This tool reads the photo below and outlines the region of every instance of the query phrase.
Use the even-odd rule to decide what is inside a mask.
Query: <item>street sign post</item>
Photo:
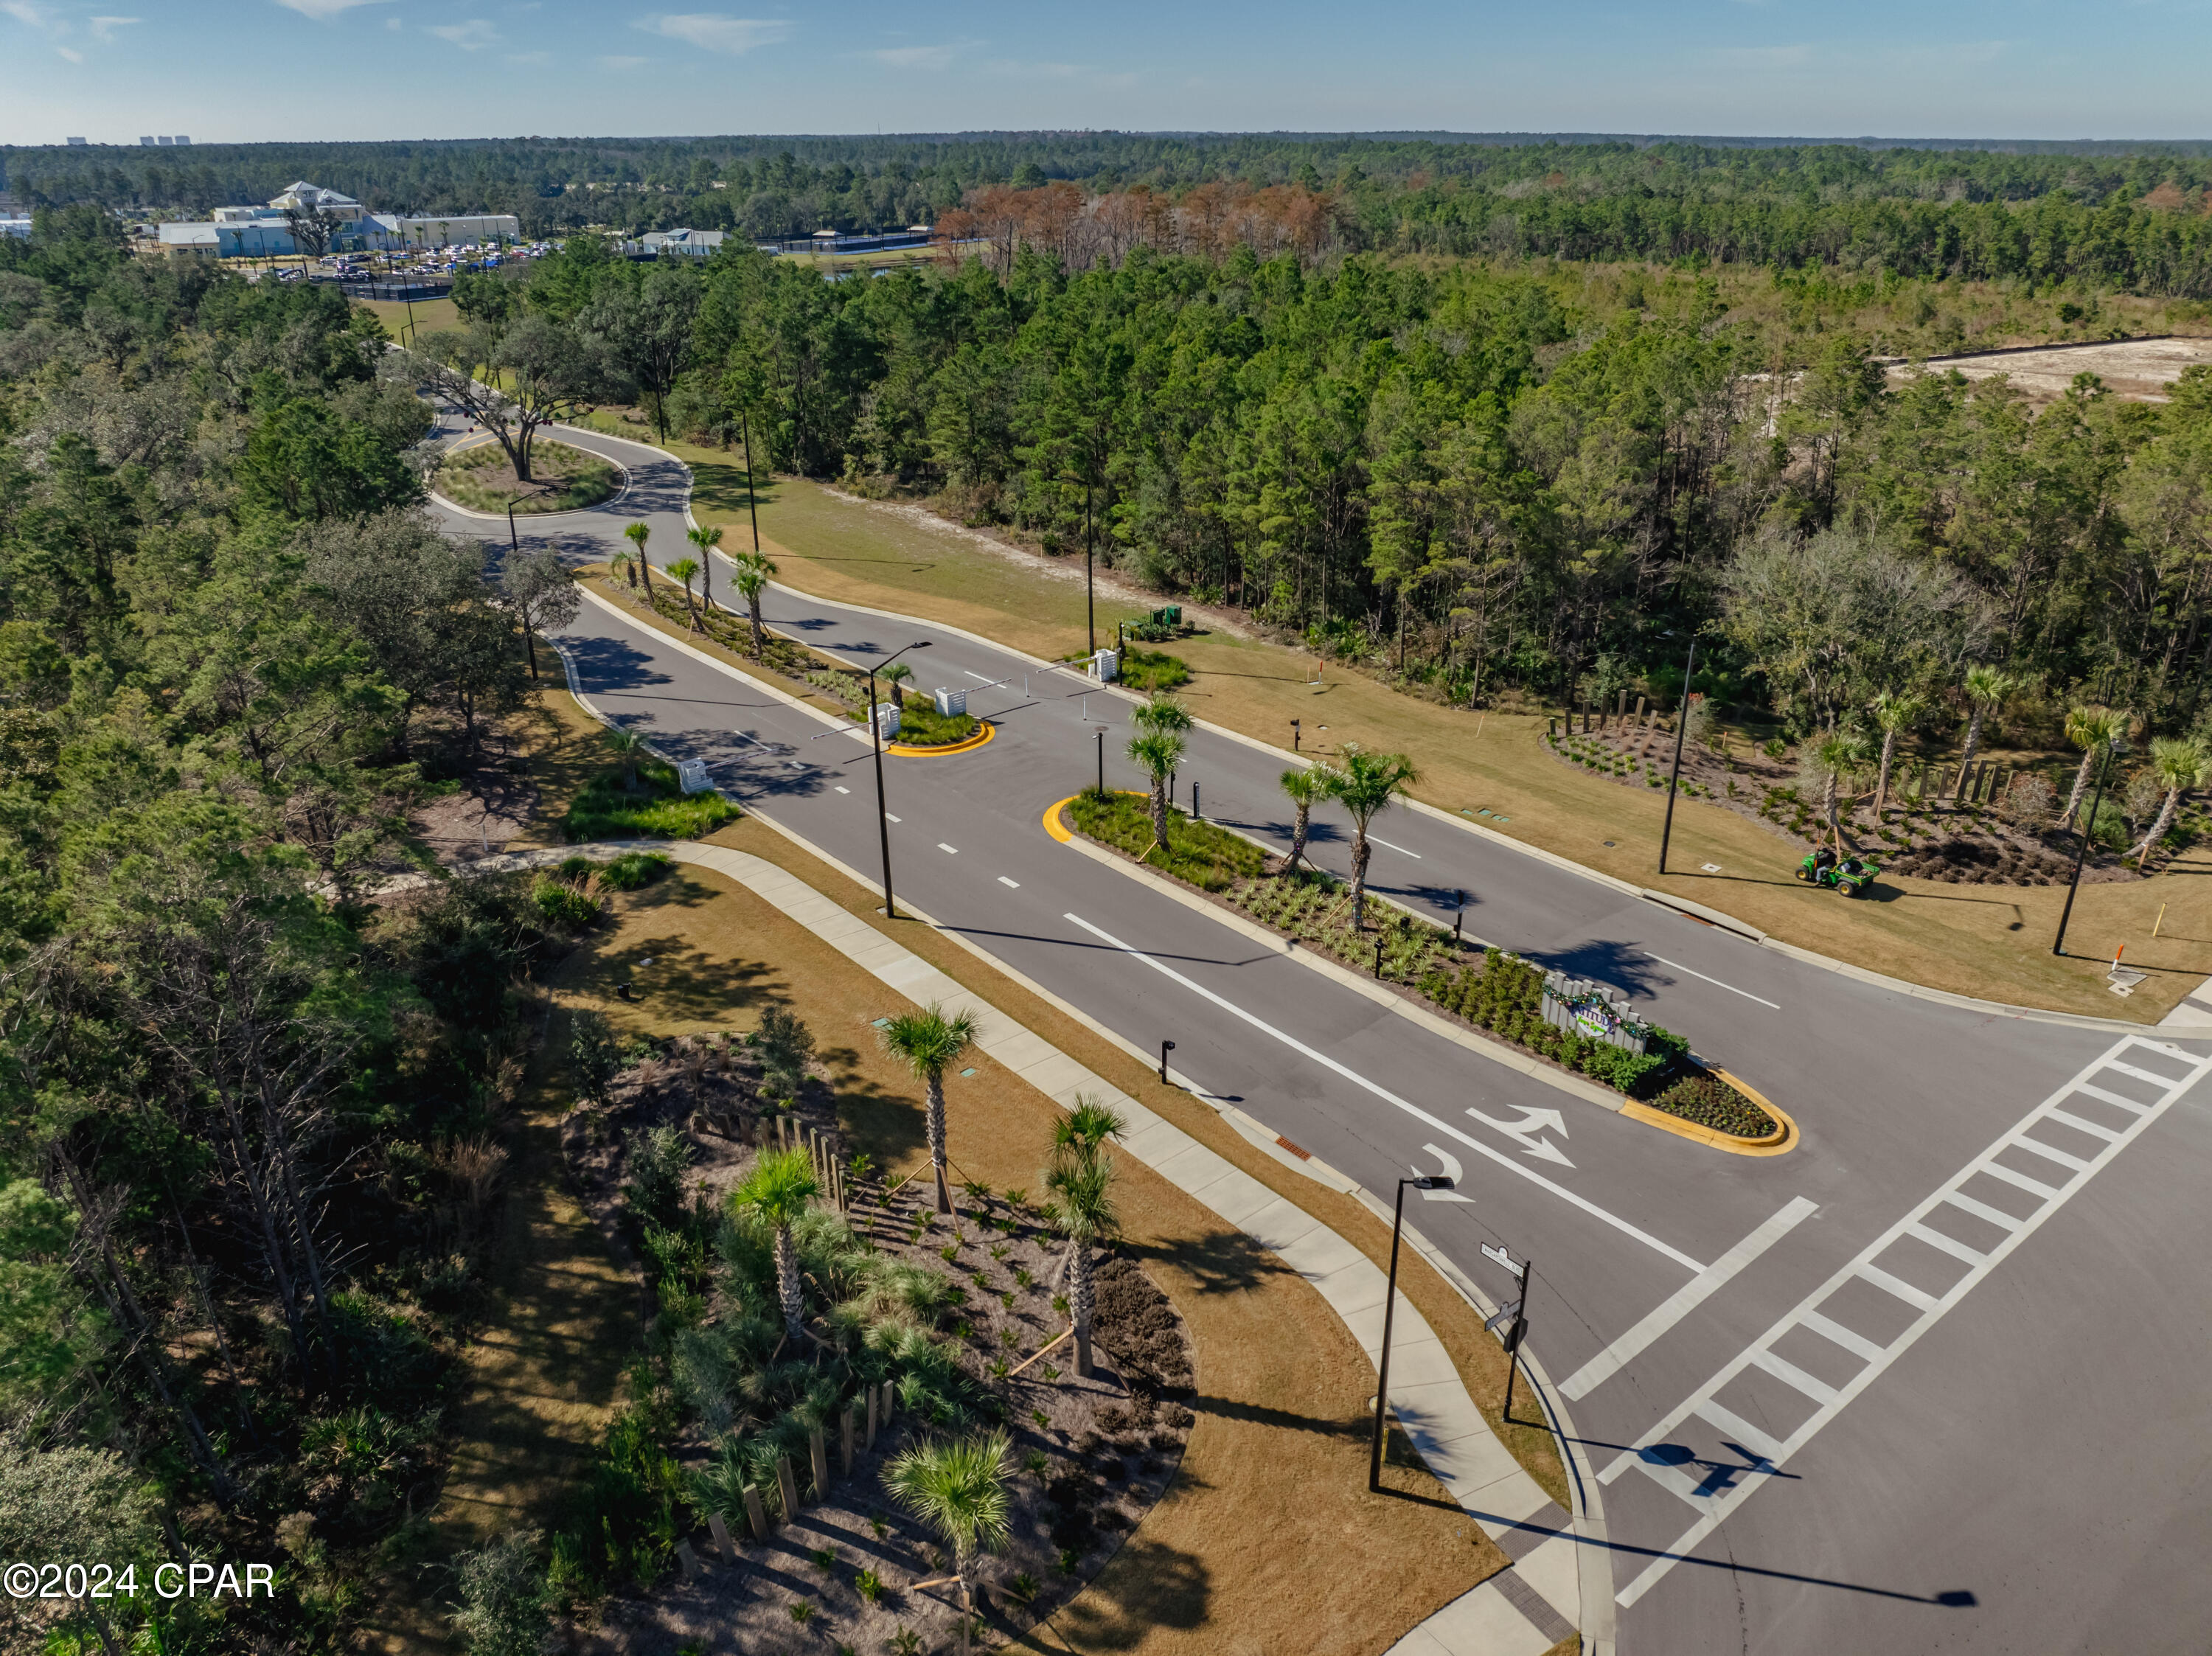
[[[1533,1265],[1528,1259],[1513,1260],[1507,1247],[1495,1247],[1480,1244],[1481,1254],[1506,1269],[1521,1283],[1521,1295],[1499,1308],[1485,1324],[1486,1331],[1499,1334],[1503,1346],[1509,1356],[1509,1378],[1500,1418],[1510,1422],[1515,1382],[1517,1376],[1517,1354],[1528,1331],[1525,1309],[1533,1283]]]

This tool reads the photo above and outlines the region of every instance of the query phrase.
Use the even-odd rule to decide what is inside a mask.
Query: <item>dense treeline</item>
[[[2019,714],[2053,733],[2064,701],[2089,694],[2185,723],[2202,702],[2212,639],[2202,619],[2212,528],[2212,384],[2193,369],[2166,406],[2117,400],[2090,379],[2040,413],[2008,383],[1935,373],[1892,379],[1850,336],[1812,332],[1794,343],[1803,368],[1771,374],[1771,338],[1739,336],[1713,279],[1632,270],[1609,282],[1508,265],[1430,269],[1357,257],[1317,266],[1237,246],[1218,260],[1134,246],[1077,274],[1016,237],[1005,263],[837,283],[746,250],[642,276],[581,239],[488,307],[473,334],[433,345],[457,364],[538,362],[563,329],[575,373],[659,374],[653,405],[677,430],[726,443],[745,422],[777,468],[922,496],[966,521],[1007,524],[1057,553],[1091,547],[1158,590],[1232,605],[1460,702],[1512,688],[1549,699],[1668,682],[1687,628],[1723,623],[1700,681],[1804,727],[1854,715],[1880,689],[1926,692],[1929,723],[1946,722],[1969,663],[2006,669]],[[1763,605],[1742,602],[1752,573],[1770,584]]]
[[[205,210],[227,202],[266,200],[300,176],[349,191],[378,209],[426,213],[512,210],[537,234],[601,224],[632,232],[685,224],[765,238],[935,221],[983,190],[1068,182],[1093,195],[1138,188],[1176,200],[1208,185],[1256,191],[1293,186],[1330,197],[1335,244],[1348,251],[1482,252],[1877,268],[1913,276],[2113,284],[2143,292],[2212,298],[2212,250],[2203,209],[2212,161],[2203,145],[2010,147],[2000,150],[1618,139],[1574,141],[1386,135],[1158,135],[1109,133],[823,138],[539,139],[368,144],[205,145],[186,152],[112,148],[7,151],[16,187],[34,206],[90,202],[120,210]]]
[[[370,907],[367,883],[408,866],[407,806],[465,767],[489,719],[519,703],[524,653],[479,547],[449,543],[413,512],[424,409],[407,388],[379,382],[382,331],[333,293],[126,258],[101,214],[52,214],[33,244],[0,244],[0,1557],[137,1567],[135,1598],[0,1600],[0,1649],[238,1653],[327,1648],[356,1611],[362,1579],[406,1557],[440,1476],[457,1338],[483,1310],[479,1271],[504,1152],[499,1130],[524,1074],[526,981],[566,945],[526,890],[473,880]],[[276,1597],[164,1604],[149,1591],[153,1567],[188,1558],[277,1565]]]

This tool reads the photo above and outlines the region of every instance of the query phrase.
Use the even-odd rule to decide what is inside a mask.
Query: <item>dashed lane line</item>
[[[1000,883],[1012,889],[1019,889],[1019,883],[1001,875],[998,878]]]
[[[1644,950],[1646,956],[1670,968],[1774,1010],[1782,1010],[1778,1004],[1686,967],[1648,950]]]
[[[1423,860],[1422,855],[1376,836],[1370,834],[1367,837],[1375,844],[1418,860]]]
[[[938,848],[948,854],[957,855],[958,852],[957,848],[940,840],[938,844]]]
[[[1411,1103],[1335,1059],[1314,1048],[1071,912],[1063,918],[1313,1061],[1388,1103],[1676,1262],[1693,1274],[1705,1271],[1705,1264],[1515,1160],[1511,1156]]]

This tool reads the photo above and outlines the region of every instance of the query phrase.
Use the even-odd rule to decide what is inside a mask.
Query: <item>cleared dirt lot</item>
[[[2116,395],[2132,400],[2167,401],[2167,388],[2189,365],[2212,362],[2212,338],[2173,337],[2007,350],[1927,359],[1929,371],[1955,370],[1972,379],[2005,374],[2039,403],[2057,399],[2080,373],[2096,373]],[[1900,362],[1889,365],[1893,377],[1912,373],[1914,365]]]

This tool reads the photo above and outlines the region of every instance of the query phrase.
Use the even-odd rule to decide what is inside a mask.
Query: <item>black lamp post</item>
[[[1677,727],[1657,872],[1663,876],[1667,870],[1667,858],[1686,725],[1687,709],[1690,704],[1693,676],[1696,635],[1693,631],[1691,638],[1682,697],[1677,717]]]
[[[2063,955],[2063,944],[2100,803],[2109,773],[2111,761],[2118,746],[2117,742],[2107,745],[2100,769],[2091,805],[2080,829],[2080,842],[2068,894],[2052,948],[2054,956]]]
[[[911,650],[930,647],[930,640],[920,640],[909,645],[882,662],[871,666],[869,672],[869,713],[878,799],[878,811],[886,919],[896,919],[888,845],[888,818],[885,813],[884,786],[881,761],[882,747],[880,722],[878,716],[877,672]]]
[[[527,492],[510,498],[506,511],[510,530],[510,555],[519,555],[519,544],[514,520],[515,507],[520,501],[546,492],[551,488],[551,484],[542,484]]]
[[[1370,1477],[1370,1491],[1379,1491],[1385,1439],[1385,1422],[1388,1407],[1388,1382],[1404,1194],[1408,1186],[1425,1191],[1453,1189],[1453,1180],[1443,1175],[1424,1175],[1398,1180],[1397,1183],[1385,1319],[1378,1368],[1378,1385],[1372,1436]]]

